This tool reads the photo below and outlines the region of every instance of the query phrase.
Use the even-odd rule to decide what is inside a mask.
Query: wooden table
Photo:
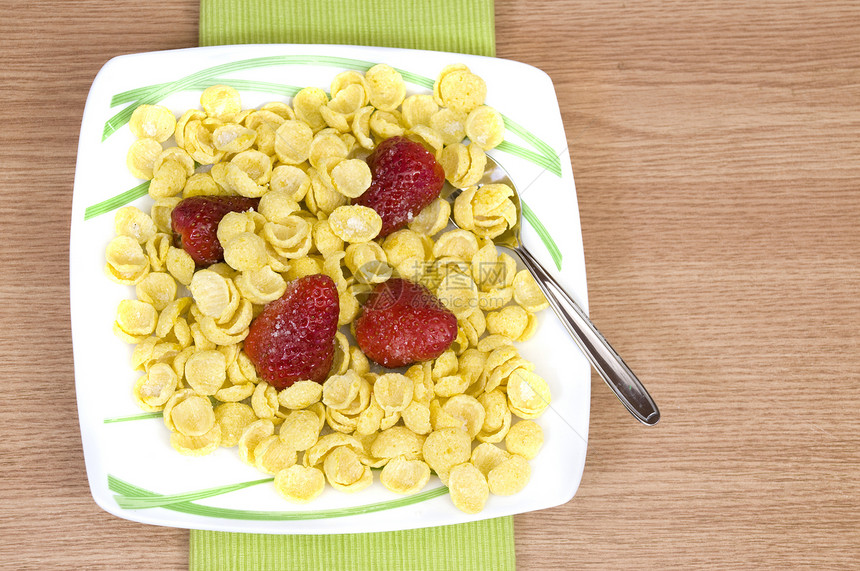
[[[860,186],[860,6],[851,2],[620,2],[496,0],[497,55],[537,65],[554,79],[568,136],[582,220],[592,317],[648,386],[664,413],[657,428],[636,424],[595,375],[593,383],[589,453],[581,488],[568,505],[516,517],[516,552],[520,569],[714,568],[852,567],[860,554]],[[139,525],[110,516],[95,505],[88,491],[76,414],[67,290],[69,217],[78,132],[87,91],[101,64],[118,54],[196,46],[198,9],[195,1],[2,2],[0,30],[0,231],[2,355],[0,486],[0,568],[182,568],[188,564],[188,531]]]

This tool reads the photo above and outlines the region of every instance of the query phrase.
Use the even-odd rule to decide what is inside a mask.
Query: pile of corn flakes
[[[467,513],[481,512],[490,494],[514,495],[529,482],[531,461],[544,443],[538,418],[551,402],[548,385],[514,346],[536,333],[536,313],[549,305],[531,275],[495,246],[492,240],[517,222],[511,188],[500,184],[477,185],[486,167],[486,151],[502,142],[505,128],[501,115],[485,103],[486,83],[462,64],[443,68],[431,94],[406,95],[404,80],[394,68],[380,63],[363,74],[351,70],[335,76],[329,93],[313,86],[300,90],[289,104],[275,101],[254,109],[243,109],[238,91],[225,85],[211,86],[201,94],[201,109],[189,109],[178,119],[164,106],[141,105],[128,122],[135,137],[126,160],[133,175],[150,181],[151,212],[128,206],[115,213],[116,236],[106,247],[106,272],[115,282],[135,286],[136,298],[120,302],[113,328],[118,336],[135,345],[130,365],[143,372],[132,391],[142,410],[162,412],[172,445],[180,454],[200,456],[222,447],[237,447],[241,460],[273,476],[278,493],[291,502],[311,502],[328,484],[339,491],[356,492],[372,484],[375,468],[382,486],[401,495],[419,492],[434,471],[448,487],[454,506]],[[338,287],[340,310],[335,362],[325,384],[302,380],[280,392],[260,379],[241,346],[250,324],[265,304],[282,296],[289,281],[315,273],[328,274]],[[372,366],[348,333],[368,289],[395,275],[425,284],[457,316],[460,332],[450,348],[435,360],[413,365],[401,373]],[[440,197],[396,233],[377,240],[382,221],[374,210],[349,204],[371,185],[371,173],[364,159],[380,140],[401,135],[424,144],[443,166],[448,183],[464,190],[452,204]],[[225,261],[201,270],[172,240],[171,211],[183,198],[198,195],[236,195],[261,198],[258,210],[228,213],[217,227]],[[451,215],[460,228],[448,229]],[[176,146],[163,146],[172,136]]]

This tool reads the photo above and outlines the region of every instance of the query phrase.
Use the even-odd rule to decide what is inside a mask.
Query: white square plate
[[[70,245],[70,296],[78,409],[88,477],[94,499],[105,511],[134,521],[169,526],[239,532],[278,533],[338,533],[383,531],[461,523],[553,507],[571,500],[578,486],[585,462],[590,400],[590,366],[550,310],[541,311],[539,332],[519,349],[552,388],[552,406],[539,420],[545,432],[545,445],[532,464],[532,479],[524,490],[511,497],[491,496],[483,512],[472,516],[456,510],[436,476],[417,496],[399,497],[377,483],[357,494],[343,494],[329,487],[310,505],[291,505],[279,497],[269,482],[240,486],[267,478],[239,460],[236,448],[220,448],[204,458],[183,457],[172,449],[162,419],[141,413],[132,397],[132,386],[139,375],[128,366],[132,348],[111,333],[117,305],[122,299],[134,297],[133,288],[116,285],[104,275],[104,249],[113,236],[113,209],[130,202],[148,213],[151,201],[125,166],[126,152],[134,139],[126,124],[128,115],[141,102],[164,104],[178,115],[199,105],[199,95],[206,86],[218,83],[233,84],[241,92],[243,107],[255,107],[269,101],[289,101],[289,86],[327,88],[335,74],[348,69],[364,70],[383,61],[402,71],[409,93],[429,93],[439,71],[448,64],[465,63],[488,83],[487,103],[505,115],[507,128],[504,144],[489,153],[508,171],[528,205],[558,245],[563,257],[562,269],[553,273],[579,303],[586,307],[586,279],[575,189],[561,116],[551,79],[543,72],[526,64],[500,59],[436,52],[366,47],[314,45],[257,45],[200,48],[122,56],[107,62],[93,82],[83,117],[74,189]],[[116,497],[180,495],[164,507],[123,509]],[[548,269],[555,263],[533,227],[525,222],[522,239]],[[226,492],[222,488],[238,484],[238,490]]]

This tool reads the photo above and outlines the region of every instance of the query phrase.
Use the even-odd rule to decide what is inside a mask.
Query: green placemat
[[[307,43],[365,45],[422,49],[495,56],[494,0],[201,0],[199,38],[200,46],[257,43]],[[515,560],[512,516],[466,524],[383,533],[320,535],[273,535],[191,531],[189,565],[191,570],[246,571],[290,570],[361,571],[457,570],[464,569],[503,571],[515,569]]]
[[[260,43],[306,43],[360,45],[435,50],[491,56],[495,56],[494,13],[494,0],[200,0],[199,42],[201,46]]]

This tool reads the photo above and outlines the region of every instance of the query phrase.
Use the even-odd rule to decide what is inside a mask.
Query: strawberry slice
[[[171,223],[175,238],[181,246],[192,258],[198,266],[205,267],[223,260],[223,249],[217,237],[218,224],[228,212],[241,212],[257,207],[260,199],[235,196],[194,196],[182,200],[173,210],[171,216]]]
[[[422,285],[400,278],[393,278],[376,286],[370,295],[362,313],[355,322],[355,335],[358,345],[368,358],[388,368],[400,367],[414,362],[434,359],[448,349],[458,334],[458,326],[456,316],[443,305],[441,301]]]
[[[444,170],[432,154],[421,144],[402,137],[392,137],[381,142],[367,159],[372,175],[371,186],[351,203],[372,208],[382,217],[383,225],[379,237],[383,237],[403,227],[424,208],[439,196],[445,180]]]
[[[269,303],[250,325],[249,332],[244,342],[244,350],[262,378],[278,390],[285,388],[300,380],[311,380],[321,383],[326,380],[332,364],[335,351],[334,341],[338,323],[339,301],[337,289],[332,279],[321,273],[300,278],[289,283],[282,297]]]

